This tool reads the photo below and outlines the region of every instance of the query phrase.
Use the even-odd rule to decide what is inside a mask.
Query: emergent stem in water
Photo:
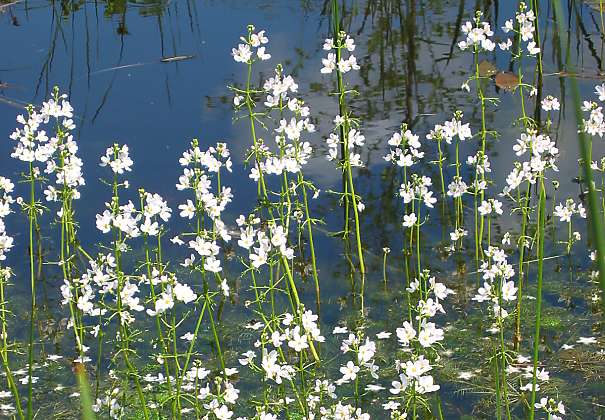
[[[537,374],[539,351],[541,321],[542,299],[543,269],[544,256],[545,218],[546,196],[543,175],[539,174],[539,197],[538,220],[538,247],[537,251],[538,265],[537,280],[536,303],[535,326],[533,349],[533,367],[532,390],[530,408],[530,420],[533,420],[535,415],[536,390],[537,382]]]

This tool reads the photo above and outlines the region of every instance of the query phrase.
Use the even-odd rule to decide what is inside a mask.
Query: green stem
[[[537,252],[538,264],[537,280],[536,303],[535,330],[533,348],[533,368],[532,389],[530,409],[530,420],[534,420],[535,412],[536,392],[537,374],[539,351],[541,321],[542,299],[543,268],[544,256],[544,235],[546,196],[543,177],[541,173],[540,178],[539,192],[538,239],[538,248]]]

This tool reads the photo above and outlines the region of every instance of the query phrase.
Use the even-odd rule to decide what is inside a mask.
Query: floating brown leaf
[[[485,60],[484,60],[479,63],[479,76],[482,77],[490,77],[497,73],[497,67],[492,62]]]
[[[498,87],[508,91],[513,91],[519,84],[519,78],[514,74],[510,72],[498,72],[495,77],[495,82]]]

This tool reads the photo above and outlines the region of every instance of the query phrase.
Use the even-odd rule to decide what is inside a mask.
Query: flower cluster
[[[487,301],[492,303],[491,310],[498,324],[497,331],[500,330],[502,320],[508,317],[509,314],[502,306],[504,302],[510,302],[516,300],[517,289],[513,280],[508,280],[513,277],[515,273],[512,265],[508,263],[505,252],[501,249],[496,247],[490,246],[485,252],[488,261],[483,261],[479,270],[482,274],[484,282],[483,286],[478,289],[477,293],[473,298],[474,301],[483,302]]]
[[[424,152],[420,151],[421,145],[419,140],[419,136],[415,135],[408,129],[406,124],[403,124],[400,132],[397,132],[389,139],[388,144],[391,148],[388,155],[384,156],[384,158],[387,162],[391,162],[402,167],[409,167],[424,157]]]
[[[210,147],[205,151],[201,151],[197,140],[193,140],[190,149],[186,150],[179,161],[184,170],[175,188],[180,191],[192,191],[194,200],[187,199],[185,203],[179,205],[180,216],[188,220],[196,219],[196,231],[190,234],[176,235],[171,241],[178,245],[187,245],[192,252],[182,265],[192,270],[214,273],[223,295],[228,296],[230,290],[226,280],[220,278],[219,274],[223,269],[221,265],[219,240],[228,243],[231,239],[231,233],[222,218],[223,213],[233,197],[230,187],[226,187],[220,183],[220,173],[222,168],[231,173],[232,167],[230,151],[225,143],[217,143],[215,147]],[[180,285],[180,289],[186,293],[187,297],[180,300],[187,304],[196,298],[192,291],[183,289],[184,285]],[[211,229],[204,223],[206,216],[211,221]],[[180,238],[185,236],[194,237],[186,243]],[[213,180],[218,184],[215,188],[219,191],[214,193]],[[178,283],[173,290],[177,291]]]
[[[555,144],[547,134],[538,134],[534,129],[527,129],[527,133],[522,133],[521,137],[513,147],[513,149],[517,156],[522,156],[529,152],[530,157],[529,161],[519,162],[515,162],[515,166],[506,178],[507,186],[502,190],[506,195],[526,181],[533,185],[540,175],[547,169],[558,170],[555,162],[558,155],[559,151]]]
[[[550,95],[547,95],[541,102],[541,107],[543,111],[547,112],[560,110],[560,104],[558,99]]]
[[[517,21],[517,27],[514,26],[513,19],[507,20],[502,28],[505,33],[514,32],[519,36],[523,42],[528,42],[526,47],[528,52],[531,56],[538,54],[540,51],[534,39],[535,33],[535,26],[534,24],[536,17],[533,10],[529,10],[527,6],[524,2],[520,2],[518,11],[515,16],[515,20]],[[502,50],[508,50],[512,45],[510,38],[506,41],[499,44],[499,45]]]
[[[470,123],[462,123],[463,114],[461,112],[457,112],[452,119],[444,122],[443,125],[437,123],[434,127],[426,136],[427,139],[437,141],[445,140],[446,144],[451,144],[455,137],[460,141],[472,138],[472,133],[470,127]]]
[[[261,173],[281,175],[285,172],[298,174],[307,163],[313,151],[310,142],[303,139],[304,135],[314,133],[315,127],[310,118],[310,109],[301,99],[287,96],[288,91],[296,93],[298,87],[292,76],[285,76],[279,66],[276,70],[275,76],[266,81],[263,88],[267,94],[266,106],[280,112],[279,124],[275,129],[275,142],[279,150],[274,153],[264,144],[262,139],[258,139],[258,143],[256,152],[257,156],[263,156],[264,160],[260,161],[252,167],[250,177],[258,182]],[[288,118],[284,118],[286,111],[292,115]]]
[[[368,413],[364,413],[361,408],[356,408],[349,404],[343,404],[342,402],[338,402],[335,406],[329,407],[322,407],[320,411],[321,416],[320,419],[323,420],[339,419],[348,420],[370,420],[370,416]]]
[[[570,222],[572,216],[576,214],[585,220],[586,216],[586,210],[581,202],[576,204],[573,199],[569,198],[563,203],[559,203],[555,208],[554,215],[558,217],[561,222]]]
[[[405,410],[409,406],[411,399],[421,398],[425,395],[439,390],[440,386],[435,383],[433,376],[429,374],[438,358],[437,347],[444,338],[444,332],[431,320],[439,313],[445,313],[442,303],[446,298],[455,292],[439,282],[426,270],[406,288],[411,298],[417,302],[413,310],[416,315],[414,319],[404,321],[402,327],[396,329],[397,339],[404,353],[410,359],[404,362],[397,359],[395,365],[398,375],[398,380],[392,381],[389,391],[392,395],[391,400],[383,405],[384,409],[390,411],[392,418],[405,418]],[[414,321],[417,321],[417,330],[414,325]]]
[[[65,94],[59,94],[59,89],[55,88],[51,97],[48,101],[44,102],[39,110],[29,107],[27,120],[22,114],[18,116],[16,121],[23,126],[15,130],[9,137],[17,142],[11,157],[30,164],[33,177],[40,178],[41,172],[38,163],[44,164],[43,172],[48,175],[55,174],[54,184],[47,187],[44,191],[47,201],[59,201],[64,204],[59,211],[59,216],[63,215],[67,202],[80,197],[79,187],[83,186],[85,182],[82,173],[83,162],[77,155],[78,147],[71,133],[76,127],[73,120],[73,109]]]
[[[71,133],[75,128],[72,118],[71,106],[66,99],[66,95],[59,96],[57,88],[54,93],[55,98],[44,104],[43,109],[48,108],[55,120],[55,127],[56,137],[50,140],[48,144],[56,144],[56,158],[48,160],[44,172],[47,174],[55,173],[55,185],[49,185],[44,192],[46,196],[47,201],[60,201],[64,204],[59,214],[62,214],[71,199],[77,199],[81,196],[78,188],[85,185],[82,170],[83,162],[77,155],[78,147]]]
[[[37,162],[46,164],[53,172],[55,164],[52,161],[57,150],[60,140],[57,136],[48,136],[47,131],[43,129],[45,124],[48,124],[52,117],[59,124],[58,129],[71,130],[75,128],[73,121],[73,109],[70,103],[66,99],[67,95],[58,95],[58,91],[55,91],[55,97],[44,103],[39,111],[30,106],[28,109],[28,115],[27,119],[22,115],[17,115],[17,122],[22,125],[22,128],[17,128],[9,137],[17,143],[11,157],[24,162],[33,163]]]
[[[265,31],[262,30],[257,33],[254,32],[256,28],[252,25],[248,25],[248,38],[242,37],[240,38],[243,43],[238,44],[238,47],[232,49],[232,55],[234,60],[239,63],[250,64],[258,59],[262,61],[270,59],[271,55],[266,52],[266,48],[264,45],[268,43],[268,39],[265,35]]]
[[[286,103],[290,110],[294,112],[300,109],[301,114],[303,117],[307,117],[309,113],[307,108],[300,107],[299,101],[295,98],[290,98],[288,95],[289,92],[293,94],[298,93],[298,85],[295,80],[291,75],[285,75],[279,66],[275,71],[275,75],[266,80],[263,85],[263,89],[267,95],[264,105],[270,108],[283,107]]]
[[[103,167],[109,166],[114,174],[121,175],[132,170],[133,161],[130,157],[128,145],[121,145],[114,144],[113,146],[106,149],[105,155],[101,157],[101,161],[100,166]]]
[[[247,219],[244,215],[240,215],[236,221],[240,229],[240,239],[237,241],[239,246],[249,251],[249,257],[250,265],[256,269],[258,269],[267,263],[270,258],[272,250],[276,251],[278,256],[282,256],[291,260],[294,256],[294,250],[288,246],[287,234],[283,227],[276,224],[272,225],[268,231],[256,227],[260,222],[260,218],[250,215]]]
[[[0,177],[0,261],[5,260],[6,258],[6,254],[13,246],[13,237],[9,236],[6,230],[4,218],[11,213],[10,205],[15,201],[11,194],[13,192],[14,186],[10,179],[4,177]]]
[[[490,199],[486,200],[483,200],[477,210],[482,216],[486,216],[490,215],[494,213],[498,215],[502,215],[503,213],[502,207],[503,203],[498,200],[494,199]]]
[[[107,312],[106,308],[95,304],[95,298],[102,302],[104,295],[114,293],[117,287],[116,262],[112,254],[99,254],[96,260],[91,260],[85,273],[71,282],[64,280],[64,284],[60,288],[63,299],[62,304],[66,305],[75,299],[77,307],[84,315],[95,316],[103,315]],[[133,306],[139,309],[138,302],[133,302]]]
[[[420,176],[416,174],[412,174],[411,179],[407,182],[402,183],[399,190],[399,194],[403,199],[404,203],[409,203],[415,200],[423,203],[426,206],[432,209],[437,200],[433,195],[433,193],[429,188],[432,184],[432,180],[426,176]]]
[[[139,225],[143,217],[130,200],[127,204],[116,207],[110,203],[105,203],[108,208],[101,214],[96,214],[96,223],[97,229],[104,233],[109,233],[112,228],[116,228],[125,235],[124,239],[129,238],[135,238],[141,236],[141,230]]]
[[[331,74],[337,67],[339,71],[344,74],[352,70],[360,70],[356,57],[352,53],[355,49],[355,42],[349,35],[344,32],[340,32],[335,43],[334,38],[327,38],[324,43],[323,48],[326,51],[330,51],[326,58],[322,59],[323,68],[321,69],[321,73],[326,74]],[[342,57],[343,53],[345,50],[350,54],[346,59]]]
[[[539,403],[535,403],[535,407],[544,411],[547,415],[549,420],[561,420],[564,418],[559,414],[565,415],[566,413],[565,408],[562,402],[558,402],[552,398],[545,397],[541,398]]]
[[[325,341],[317,324],[318,316],[311,311],[302,308],[299,316],[286,312],[265,323],[259,322],[248,326],[248,328],[261,331],[259,339],[254,343],[255,348],[260,348],[260,365],[255,361],[257,356],[256,352],[252,350],[243,353],[239,361],[241,365],[247,367],[256,373],[262,375],[263,381],[268,381],[276,386],[282,386],[288,382],[293,388],[293,395],[297,395],[299,391],[292,380],[299,370],[304,369],[302,365],[298,365],[293,361],[300,360],[305,360],[305,352],[313,351],[313,342],[321,343]],[[262,406],[262,413],[268,414],[269,410],[279,413],[282,408],[294,400],[287,397],[281,402],[270,407]],[[319,381],[316,385],[316,393],[321,394],[324,390],[333,395],[334,385]],[[311,399],[307,402],[313,409],[320,399]],[[288,354],[295,354],[294,359],[290,360]]]
[[[225,143],[217,143],[216,147],[209,147],[207,151],[202,152],[199,148],[197,140],[193,140],[190,149],[184,152],[179,162],[183,168],[183,173],[179,178],[176,188],[180,191],[192,190],[195,198],[195,203],[190,200],[178,206],[181,218],[192,219],[205,213],[211,218],[219,235],[226,241],[230,241],[230,236],[221,216],[227,205],[232,201],[233,195],[230,187],[220,186],[220,190],[216,195],[212,190],[212,174],[219,174],[221,168],[225,168],[228,172],[232,172],[232,163],[229,149]]]
[[[184,372],[181,387],[182,392],[191,393],[194,398],[200,403],[197,409],[198,414],[201,412],[205,414],[204,418],[214,418],[220,420],[228,420],[232,418],[234,414],[232,410],[239,398],[240,391],[235,387],[232,377],[238,373],[238,370],[234,368],[225,368],[223,376],[210,377],[210,370],[204,368],[199,360],[195,360],[190,368]],[[161,372],[157,375],[146,374],[143,379],[147,384],[145,387],[146,391],[152,391],[156,387],[160,388],[170,381],[175,381],[173,377],[167,378]],[[180,412],[185,416],[192,414],[195,410],[190,407],[183,407]],[[153,403],[151,408],[157,408],[157,404]]]
[[[365,137],[360,131],[356,121],[347,113],[336,115],[334,122],[335,127],[333,131],[326,140],[328,150],[327,159],[332,162],[338,158],[339,148],[347,155],[340,157],[349,170],[352,167],[362,167],[364,164],[359,153],[356,152],[356,148],[361,147],[365,145]],[[352,54],[355,48],[355,44],[353,39],[344,32],[340,32],[335,42],[332,38],[326,39],[323,48],[328,51],[334,50],[337,52],[330,52],[327,58],[322,60],[324,66],[320,73],[329,74],[335,70],[342,75],[352,70],[358,70],[360,68],[354,55],[350,54],[347,59],[342,58],[342,55],[345,50]],[[341,112],[344,104],[344,97],[345,91],[340,91],[342,96],[339,101],[342,102],[341,107]],[[338,87],[339,91],[345,88],[339,83]]]
[[[360,147],[365,145],[365,138],[358,129],[352,128],[345,134],[349,157],[349,162],[352,167],[361,167],[364,165],[360,154],[355,152],[355,146]],[[336,160],[338,156],[338,151],[341,144],[339,135],[334,132],[325,140],[328,147],[328,153],[327,158],[330,162]],[[336,130],[345,123],[344,119],[339,116],[337,116],[334,121]]]
[[[458,43],[458,47],[462,50],[472,48],[474,52],[485,51],[493,51],[495,47],[495,43],[490,38],[494,34],[489,23],[490,22],[481,22],[482,12],[477,11],[473,22],[467,21],[461,28],[462,32],[466,35],[466,39]]]
[[[356,381],[362,370],[369,373],[373,379],[378,379],[378,372],[379,368],[374,362],[374,357],[376,353],[376,343],[367,337],[363,340],[362,335],[349,333],[348,338],[343,340],[340,348],[343,354],[351,352],[356,356],[353,361],[350,360],[343,366],[339,370],[343,376],[334,383],[341,385],[351,382]]]
[[[602,107],[593,101],[583,101],[582,111],[589,112],[589,118],[583,120],[582,129],[585,132],[590,135],[597,135],[602,138],[605,133],[605,119]],[[601,102],[605,101],[605,84],[595,87],[595,92],[598,96],[599,101]]]

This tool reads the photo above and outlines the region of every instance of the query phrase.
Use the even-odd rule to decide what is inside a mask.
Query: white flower
[[[483,216],[490,214],[491,214],[492,210],[492,207],[489,201],[484,200],[481,204],[479,208],[478,207],[478,212]]]
[[[258,47],[262,44],[265,44],[269,42],[268,37],[265,36],[265,30],[262,30],[255,34],[251,34],[250,41],[251,45],[254,47]]]
[[[152,222],[150,218],[146,217],[144,223],[140,226],[140,230],[145,233],[151,236],[156,236],[159,232],[159,226],[157,222]]]
[[[237,49],[233,48],[232,51],[232,55],[234,59],[236,62],[247,63],[250,61],[252,54],[251,50],[250,45],[246,44],[239,44]]]
[[[426,375],[428,376],[423,376],[419,378],[418,377],[417,389],[420,394],[431,393],[429,392],[434,392],[440,389],[440,386],[434,383],[433,377],[430,375]]]
[[[597,86],[596,85],[595,92],[599,97],[599,101],[605,101],[605,84],[601,84],[603,85]]]
[[[265,52],[266,47],[261,47],[257,49],[257,56],[258,56],[260,60],[267,60],[271,58],[271,55]]]
[[[422,354],[419,358],[413,361],[407,361],[405,365],[405,373],[408,378],[418,378],[425,373],[432,369],[428,360],[427,361]]]
[[[182,340],[189,341],[189,342],[193,340],[195,336],[194,335],[193,333],[189,332],[186,333],[180,337]]]
[[[215,258],[214,256],[207,257],[204,263],[204,269],[211,272],[217,273],[221,271],[222,271],[221,262],[220,260]]]
[[[131,171],[133,163],[129,155],[129,149],[127,145],[120,146],[116,144],[112,147],[107,148],[105,155],[101,157],[101,161],[100,166],[104,167],[109,166],[114,173],[118,174],[122,174],[126,171]]]
[[[514,285],[514,281],[505,281],[507,282],[503,282],[501,294],[502,294],[502,299],[506,301],[512,301],[516,300],[516,295],[517,289]]]
[[[529,42],[528,41],[527,47],[528,53],[531,55],[535,55],[541,52],[540,48],[537,47],[535,42],[533,41]]]
[[[422,347],[431,347],[435,343],[444,339],[444,334],[442,329],[438,329],[434,323],[430,322],[425,324],[418,334],[418,340]]]
[[[331,50],[331,49],[335,48],[334,42],[332,38],[327,38],[324,43],[323,45],[323,49],[327,51]]]
[[[319,71],[323,74],[328,74],[333,72],[336,68],[336,54],[332,53],[329,53],[327,57],[328,58],[322,59],[323,68]]]
[[[541,102],[541,106],[543,110],[547,112],[550,111],[555,111],[560,110],[560,104],[558,100],[558,99],[552,96],[548,95]]]
[[[403,224],[404,227],[409,228],[413,227],[417,221],[417,217],[415,213],[411,213],[408,215],[404,215],[404,219]]]
[[[218,420],[229,420],[233,416],[233,412],[229,410],[227,406],[225,405],[221,405],[220,407],[213,410],[213,414],[215,415]]]
[[[353,381],[357,378],[357,374],[360,370],[361,369],[352,362],[353,361],[348,361],[347,364],[339,369],[343,376],[340,380],[344,383],[348,382]]]
[[[194,217],[196,209],[195,206],[192,201],[188,199],[186,203],[178,206],[179,210],[181,210],[180,215],[181,217],[191,219]]]
[[[400,343],[405,346],[408,346],[410,342],[416,335],[416,331],[413,327],[409,321],[404,321],[402,328],[397,328],[396,333]]]
[[[376,344],[368,338],[366,338],[366,342],[358,348],[358,362],[361,364],[365,364],[369,362],[373,358],[376,351]]]
[[[198,297],[188,285],[177,282],[173,289],[174,294],[176,299],[187,304],[195,300]]]
[[[349,330],[345,327],[336,326],[333,330],[332,334],[346,334],[348,331]]]
[[[579,344],[583,344],[588,345],[593,344],[597,344],[597,339],[594,337],[579,337],[579,338],[576,342]]]
[[[389,390],[390,393],[394,395],[398,395],[406,389],[409,383],[409,382],[406,376],[402,374],[401,376],[400,374],[400,381],[392,381],[392,385],[390,389]]]
[[[502,42],[498,43],[499,48],[504,51],[505,51],[509,50],[512,45],[512,41],[509,37],[505,42]]]
[[[290,340],[288,342],[288,346],[292,348],[297,352],[299,352],[309,347],[306,335],[300,333],[300,327],[296,326],[292,331]]]

